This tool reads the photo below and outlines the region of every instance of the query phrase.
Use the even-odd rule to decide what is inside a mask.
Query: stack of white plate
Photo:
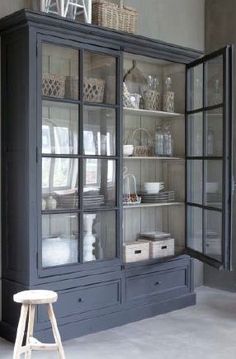
[[[142,202],[143,203],[156,203],[169,202],[173,202],[175,199],[175,192],[173,191],[165,191],[155,194],[143,193],[141,194]]]

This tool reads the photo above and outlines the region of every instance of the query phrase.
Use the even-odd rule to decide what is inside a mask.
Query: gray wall
[[[138,33],[150,37],[162,40],[171,43],[193,48],[200,50],[204,50],[204,6],[205,0],[126,0],[125,4],[136,8],[140,14],[138,28]],[[24,7],[28,7],[31,1],[35,4],[36,0],[0,0],[0,18]],[[202,282],[202,266],[196,262],[196,272],[195,270],[196,285],[200,285]]]
[[[187,47],[195,48],[200,50],[204,50],[204,8],[205,0],[126,0],[125,3],[137,9],[140,13],[139,24],[139,33],[146,36],[159,39],[164,41],[181,45]]]
[[[206,50],[210,52],[226,45],[227,44],[236,44],[236,0],[206,0]],[[208,266],[204,266],[204,283],[207,285],[232,291],[236,291],[236,221],[233,220],[233,266],[234,270],[230,273],[220,272],[211,268]],[[236,129],[236,124],[234,124],[234,154],[236,153],[236,143],[235,139]],[[234,178],[236,179],[236,155],[234,155]],[[234,218],[236,211],[236,203],[234,199],[234,205],[233,218]],[[236,78],[234,78],[235,89],[236,91]],[[236,67],[236,60],[234,65]]]

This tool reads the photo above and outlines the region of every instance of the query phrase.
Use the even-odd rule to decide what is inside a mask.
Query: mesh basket
[[[83,91],[84,101],[90,102],[94,102],[101,103],[104,101],[104,97],[105,81],[101,79],[93,78],[85,78],[84,81],[83,87]]]
[[[42,84],[42,94],[45,96],[54,97],[58,97],[63,98],[65,95],[65,80],[64,76],[54,74],[46,73],[44,75],[43,73]]]

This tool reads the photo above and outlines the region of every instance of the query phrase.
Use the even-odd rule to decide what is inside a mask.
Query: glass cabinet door
[[[88,262],[98,260],[107,260],[117,257],[117,243],[118,211],[119,203],[117,194],[119,185],[118,177],[119,179],[118,167],[119,159],[117,150],[118,146],[117,136],[118,137],[117,129],[119,124],[117,120],[118,115],[117,110],[120,105],[117,94],[117,79],[118,63],[117,58],[112,55],[85,50],[83,54],[83,121],[82,125],[83,131],[83,189],[82,193],[83,217],[83,251],[82,258],[83,262]]]
[[[119,187],[117,182],[119,163],[117,134],[119,101],[117,91],[118,53],[107,53],[79,48],[45,42],[40,40],[41,56],[39,63],[40,71],[42,75],[40,100],[41,104],[40,127],[41,136],[40,143],[41,198],[40,203],[41,211],[40,248],[41,254],[40,258],[42,270],[60,266],[69,266],[92,261],[111,260],[118,256],[117,234],[119,211]]]
[[[230,269],[231,218],[232,194],[231,184],[232,180],[232,138],[232,67],[232,50],[230,46],[206,56],[187,66],[187,107],[186,111],[187,133],[187,210],[187,246],[189,253],[199,259],[219,268]]]

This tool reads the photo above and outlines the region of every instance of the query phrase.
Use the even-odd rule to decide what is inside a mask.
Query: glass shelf
[[[130,115],[141,116],[151,117],[168,118],[183,118],[184,116],[184,114],[178,113],[174,113],[161,111],[157,111],[141,109],[128,108],[124,108],[124,114]]]

